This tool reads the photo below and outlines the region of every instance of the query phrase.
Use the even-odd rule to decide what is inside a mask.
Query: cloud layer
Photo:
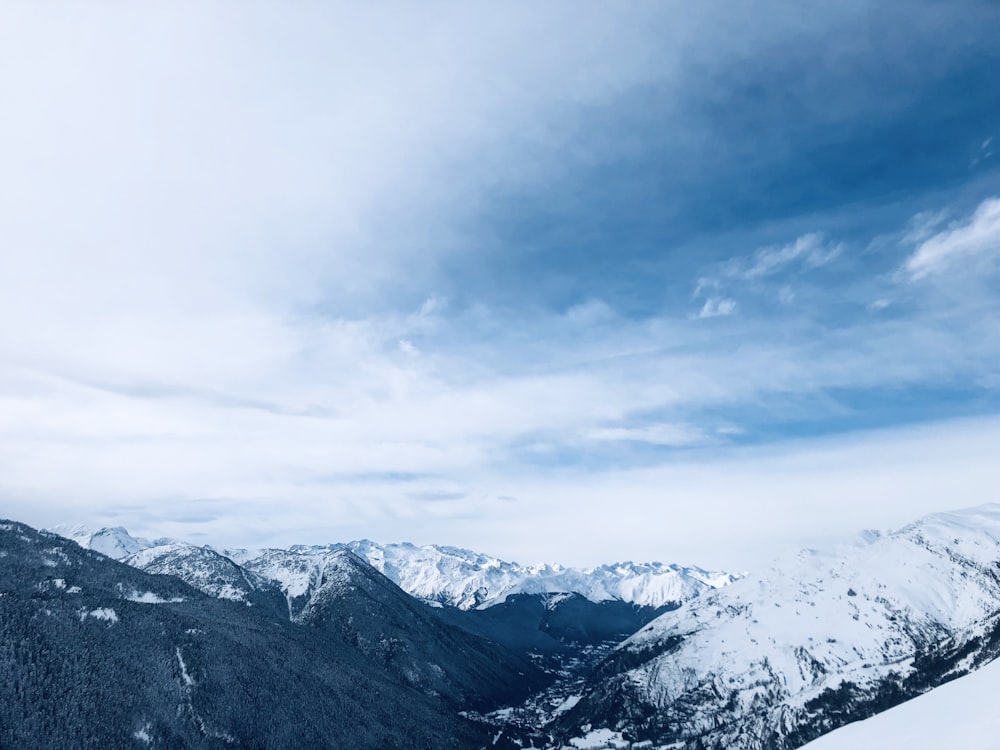
[[[757,450],[809,456],[808,438],[851,454],[857,477],[843,488],[904,506],[904,492],[861,459],[881,435],[914,428],[914,456],[942,455],[941,477],[970,467],[944,443],[993,432],[993,422],[960,421],[996,413],[1000,355],[997,285],[1000,179],[986,147],[1000,102],[976,71],[997,69],[988,8],[972,2],[959,19],[923,3],[901,17],[872,5],[822,4],[805,20],[791,3],[677,4],[494,6],[479,4],[361,9],[190,4],[161,8],[9,6],[0,34],[0,82],[7,112],[0,137],[0,503],[25,521],[47,524],[70,520],[125,524],[138,533],[202,534],[234,545],[366,536],[475,545],[527,559],[551,558],[556,548],[533,530],[573,516],[560,555],[570,563],[627,554],[630,538],[645,556],[668,558],[689,537],[712,557],[722,543],[710,516],[691,512],[688,499],[742,521],[794,506],[778,458],[750,471]],[[825,490],[815,516],[865,525],[865,503],[844,503]],[[933,144],[897,151],[903,129]],[[975,94],[941,107],[958,81]],[[621,518],[609,541],[603,513],[612,505]],[[950,131],[933,119],[938,109],[953,112]],[[952,419],[939,439],[922,425]],[[941,33],[957,41],[933,59]],[[809,474],[803,469],[795,491],[808,496]],[[644,515],[664,525],[637,534]],[[764,519],[749,536],[772,534]]]

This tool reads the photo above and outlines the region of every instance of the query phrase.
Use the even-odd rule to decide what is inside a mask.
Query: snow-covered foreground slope
[[[594,602],[621,601],[654,608],[678,603],[733,582],[734,575],[660,563],[620,563],[588,569],[570,568],[558,565],[525,566],[465,549],[437,545],[383,544],[363,540],[319,546],[296,545],[287,549],[225,550],[220,553],[245,569],[278,583],[291,601],[305,595],[327,566],[331,556],[345,549],[355,553],[411,595],[431,603],[467,609],[496,605],[517,594],[579,594]],[[149,540],[133,537],[120,527],[91,531],[81,526],[59,526],[51,530],[88,548],[151,572],[172,573],[210,594],[243,600],[247,587],[240,583],[240,576],[211,558],[215,550],[169,539]],[[207,566],[206,573],[198,572],[199,558]]]
[[[1000,750],[1000,713],[997,702],[1000,691],[1000,661],[995,661],[970,674],[943,685],[925,694],[866,720],[847,725],[806,745],[806,750],[856,750],[860,748],[873,748],[909,750],[941,750],[945,748],[959,748],[963,750]]]
[[[946,675],[964,673],[1000,650],[1000,632],[996,628],[1000,603],[1000,504],[929,517],[888,535],[868,534],[855,544],[826,552],[806,551],[779,561],[771,570],[744,579],[659,617],[621,645],[597,671],[584,696],[564,720],[567,734],[582,725],[606,727],[660,743],[701,741],[706,748],[792,748],[853,719],[861,718],[938,684]]]

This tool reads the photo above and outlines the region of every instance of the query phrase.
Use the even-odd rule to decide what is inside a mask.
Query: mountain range
[[[817,747],[839,735],[859,737],[859,720],[888,721],[896,705],[948,684],[951,691],[1000,654],[1000,504],[926,517],[892,533],[866,532],[846,545],[785,555],[768,568],[743,577],[672,565],[623,563],[582,570],[553,565],[524,566],[462,549],[364,541],[260,550],[219,550],[175,540],[133,538],[123,529],[59,528],[60,536],[7,521],[0,529],[1,668],[8,677],[0,717],[0,746],[42,747],[42,737],[79,738],[75,746],[294,747],[626,747],[688,749],[791,750],[827,734]],[[53,698],[74,709],[67,713],[50,709]],[[876,728],[876,746],[894,747]],[[93,701],[113,707],[98,717]]]
[[[578,594],[593,602],[622,601],[645,607],[671,606],[736,580],[734,575],[672,564],[627,562],[582,569],[553,564],[527,566],[461,548],[436,545],[380,544],[367,540],[311,546],[294,545],[286,549],[215,549],[164,538],[154,540],[132,537],[123,527],[105,528],[94,531],[82,526],[59,526],[51,530],[103,554],[144,569],[170,559],[174,575],[183,568],[179,560],[188,554],[198,558],[200,549],[219,555],[279,585],[292,602],[307,593],[311,582],[329,555],[346,549],[358,555],[408,593],[428,603],[468,610],[493,606],[519,594]],[[237,591],[246,593],[248,584],[233,581]],[[224,588],[206,590],[214,596],[224,595]],[[202,567],[195,561],[191,575]],[[200,587],[198,579],[188,581]]]

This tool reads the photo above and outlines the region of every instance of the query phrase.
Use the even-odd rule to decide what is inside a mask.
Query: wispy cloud
[[[991,261],[1000,256],[1000,198],[993,197],[983,201],[969,218],[951,224],[946,228],[924,239],[905,262],[904,267],[912,279],[916,280],[939,273],[963,264],[983,260]]]
[[[694,426],[681,424],[653,424],[648,426],[627,428],[617,427],[596,428],[586,432],[585,437],[591,440],[604,441],[621,441],[647,443],[653,445],[679,447],[702,444],[711,439],[704,431]]]
[[[827,242],[821,233],[809,233],[798,237],[795,241],[785,245],[761,248],[748,258],[734,260],[726,264],[723,270],[723,275],[737,279],[754,280],[773,275],[795,264],[807,269],[819,268],[829,263],[838,257],[843,249],[841,244]]]
[[[970,162],[970,169],[974,169],[980,166],[980,164],[994,156],[994,138],[991,136],[983,140],[976,154]]]
[[[790,243],[763,247],[748,255],[737,256],[715,266],[710,273],[699,277],[692,293],[692,299],[705,299],[696,317],[702,319],[732,315],[738,308],[737,297],[765,293],[783,305],[791,305],[797,297],[789,278],[801,272],[819,269],[840,257],[844,249],[843,244],[829,241],[820,233],[814,232],[801,235]]]

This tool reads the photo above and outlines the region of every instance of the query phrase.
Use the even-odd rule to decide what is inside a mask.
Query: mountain
[[[808,550],[778,561],[771,570],[741,580],[660,616],[621,644],[593,671],[578,702],[560,717],[556,735],[568,739],[581,734],[582,725],[630,740],[646,740],[679,748],[794,748],[850,721],[869,716],[984,664],[1000,651],[1000,504],[930,516],[891,534],[868,533],[852,545],[825,552]]]
[[[287,610],[286,599],[278,584],[245,569],[226,557],[208,547],[202,547],[180,542],[165,542],[146,547],[121,558],[121,562],[151,573],[177,576],[193,587],[213,597],[241,602],[249,606],[261,607],[274,614],[280,613],[285,614]]]
[[[221,553],[212,548],[166,539],[151,541],[132,537],[121,527],[94,532],[79,526],[62,526],[55,530],[91,547],[97,545],[124,562],[150,572],[175,575],[208,594],[274,608],[280,591],[289,620],[299,618],[316,592],[325,570],[345,552],[357,555],[412,596],[440,609],[436,618],[462,630],[519,652],[556,657],[556,662],[545,662],[551,670],[563,667],[561,656],[574,655],[582,647],[597,647],[624,639],[660,614],[700,594],[731,583],[736,577],[692,567],[627,562],[581,570],[557,565],[524,566],[465,549],[434,545],[419,547],[407,543],[382,545],[367,540],[314,546],[296,545],[287,549],[225,550]]]
[[[256,569],[266,569],[268,559],[289,552],[305,559],[345,548],[364,559],[410,594],[425,601],[466,610],[497,605],[518,594],[578,594],[594,602],[623,601],[654,608],[675,604],[732,582],[736,578],[728,574],[659,563],[636,564],[631,562],[581,569],[549,564],[526,566],[465,549],[437,545],[383,544],[363,540],[319,546],[294,545],[287,550],[226,550],[225,554]],[[291,591],[301,591],[301,578],[278,579]]]
[[[74,525],[64,524],[48,529],[53,533],[75,541],[82,547],[89,549],[118,560],[155,544],[143,538],[132,537],[123,527],[115,527],[103,528],[95,531],[81,525]],[[171,540],[162,540],[168,542]]]
[[[588,568],[575,568],[554,564],[527,566],[461,548],[437,545],[417,546],[409,543],[381,544],[367,540],[325,545],[294,545],[286,549],[226,549],[218,553],[247,569],[253,569],[282,586],[292,601],[305,593],[310,578],[327,554],[346,549],[356,554],[411,595],[426,602],[465,610],[500,605],[511,596],[523,595],[577,594],[593,602],[625,602],[653,609],[672,606],[735,581],[738,576],[673,564],[624,562]],[[148,558],[136,553],[154,548],[189,548],[213,550],[169,539],[150,540],[134,537],[121,527],[93,530],[77,525],[61,525],[50,530],[72,539],[82,546],[128,563],[131,555],[140,568]]]
[[[594,602],[623,601],[644,606],[659,607],[684,601],[704,592],[731,583],[734,577],[724,573],[706,571],[699,568],[655,563],[637,564],[629,562],[584,569],[572,568],[552,564],[525,566],[460,548],[432,545],[419,547],[407,543],[382,545],[365,540],[343,545],[364,558],[414,596],[463,609],[496,605],[517,594],[543,594],[576,593]]]
[[[210,547],[163,539],[153,542],[134,540],[118,528],[114,537],[125,536],[115,551],[148,545],[120,560],[147,572],[176,576],[210,596],[238,601],[338,639],[405,684],[444,699],[458,708],[473,709],[525,697],[529,691],[545,684],[548,678],[509,642],[496,638],[492,634],[447,621],[423,602],[411,596],[348,549],[336,546],[309,550],[267,550],[241,565]],[[87,538],[92,540],[108,538],[103,529]]]
[[[854,750],[858,748],[905,748],[909,750],[938,750],[942,748],[960,748],[964,750],[996,750],[1000,745],[1000,713],[997,709],[997,697],[1000,693],[1000,660],[996,660],[977,671],[938,687],[920,696],[868,719],[850,724],[805,745],[806,750]]]
[[[270,616],[266,611],[243,602],[210,597],[173,576],[149,574],[79,546],[72,541],[13,522],[0,522],[0,747],[36,748],[225,747],[479,748],[491,741],[490,728],[459,717],[454,706],[428,691],[412,687],[364,653],[324,631]],[[382,625],[370,621],[373,635]]]
[[[578,594],[512,594],[500,603],[492,606],[469,610],[446,607],[437,610],[441,618],[475,634],[539,656],[576,655],[582,648],[620,642],[658,616],[679,604],[652,607],[616,600],[594,602]]]
[[[295,614],[295,621],[347,644],[394,674],[404,683],[430,694],[440,696],[458,707],[476,709],[524,699],[531,690],[542,687],[549,680],[528,658],[443,621],[435,610],[407,594],[366,562],[348,550],[337,550],[325,554],[322,565],[308,592],[308,599]]]

